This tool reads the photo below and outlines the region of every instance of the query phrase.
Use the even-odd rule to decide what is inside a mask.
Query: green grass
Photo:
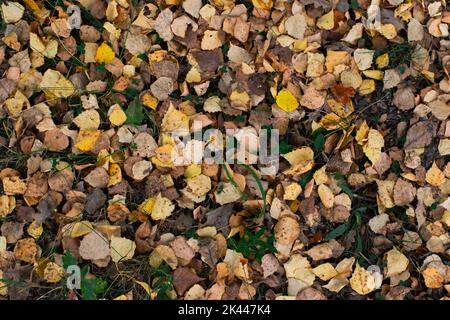
[[[151,275],[153,276],[152,287],[153,291],[157,292],[156,299],[161,300],[166,300],[170,299],[167,292],[173,290],[173,275],[170,274],[171,270],[169,266],[164,262],[156,268],[151,271]]]
[[[266,235],[267,227],[263,227],[254,233],[253,233],[247,229],[242,237],[238,236],[233,237],[228,240],[228,246],[232,249],[243,254],[246,257],[252,259],[257,259],[259,262],[263,256],[267,253],[274,253],[278,251],[276,249],[273,244],[275,239],[273,232],[268,234],[270,235]]]

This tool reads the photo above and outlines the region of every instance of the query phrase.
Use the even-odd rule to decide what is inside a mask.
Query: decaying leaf
[[[129,260],[133,258],[136,247],[136,245],[134,242],[130,240],[125,238],[112,236],[111,238],[110,247],[110,256],[111,254],[112,261],[116,262]]]

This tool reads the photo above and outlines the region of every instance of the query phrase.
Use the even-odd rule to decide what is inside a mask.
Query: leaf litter
[[[305,1],[211,1],[187,0],[152,3],[121,1],[45,1],[2,1],[0,37],[0,183],[0,299],[263,299],[442,299],[450,299],[450,103],[450,45],[449,36],[450,11],[441,1]],[[251,160],[255,155],[250,147],[238,150],[247,156],[243,163],[185,163],[185,155],[202,141],[193,140],[184,147],[170,133],[192,134],[207,129],[237,129],[236,141],[257,139],[260,129],[279,130],[279,167],[273,172]],[[62,290],[70,264],[82,267],[82,289]],[[73,4],[80,6],[81,25],[74,28],[66,8]],[[214,151],[222,142],[212,138],[205,144]],[[381,6],[381,19],[377,19],[373,3]],[[28,288],[18,293],[16,281]]]

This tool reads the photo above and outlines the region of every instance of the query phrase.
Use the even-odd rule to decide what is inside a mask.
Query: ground
[[[449,38],[450,10],[445,1],[369,0],[276,0],[163,0],[159,1],[97,0],[68,1],[0,0],[2,18],[0,29],[0,300],[17,299],[213,300],[228,299],[251,300],[448,300],[450,296],[450,121]],[[273,158],[270,163],[264,161],[264,153]]]

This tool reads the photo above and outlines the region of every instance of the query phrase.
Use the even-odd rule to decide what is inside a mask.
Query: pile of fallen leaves
[[[103,0],[0,0],[0,299],[446,299],[450,298],[450,74],[450,5],[438,0],[208,0]],[[193,133],[207,129],[236,129],[236,140],[257,138],[261,129],[280,131],[280,142],[275,147],[280,154],[278,171],[269,174],[257,163],[175,163],[170,155],[180,146],[171,133],[177,131]],[[214,148],[219,141],[191,141],[191,147],[198,143]],[[79,287],[66,286],[78,269]],[[242,150],[250,160],[256,151],[250,148]]]

